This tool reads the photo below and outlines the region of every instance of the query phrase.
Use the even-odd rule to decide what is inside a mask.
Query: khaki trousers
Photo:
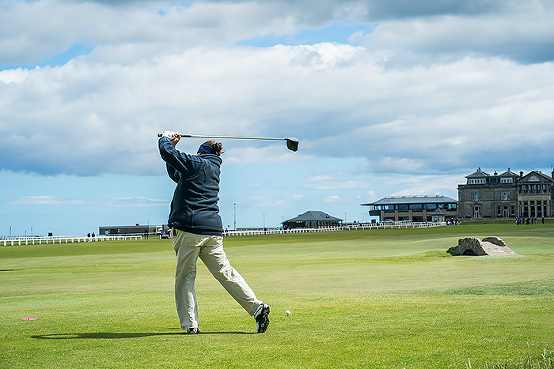
[[[172,233],[173,245],[177,258],[177,263],[175,279],[175,293],[176,305],[181,327],[184,330],[191,328],[198,328],[199,321],[195,287],[196,265],[199,256],[210,272],[229,293],[249,314],[253,315],[262,304],[256,297],[253,291],[248,285],[244,279],[230,264],[223,249],[223,238],[219,236],[199,235],[174,229]]]

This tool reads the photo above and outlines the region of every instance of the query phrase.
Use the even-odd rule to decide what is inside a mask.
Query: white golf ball
[[[291,313],[290,310],[286,310],[285,313],[288,317]]]

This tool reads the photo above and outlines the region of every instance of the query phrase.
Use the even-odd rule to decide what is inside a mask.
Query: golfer
[[[165,131],[158,143],[160,154],[166,165],[169,177],[177,183],[172,202],[168,224],[172,229],[173,246],[177,257],[177,263],[175,279],[175,293],[176,305],[181,327],[188,334],[199,334],[199,321],[195,288],[197,258],[199,257],[213,275],[237,302],[256,320],[258,333],[265,332],[269,324],[270,307],[256,298],[255,294],[240,274],[230,265],[223,248],[223,229],[218,207],[221,155],[224,151],[220,142],[208,141],[200,146],[196,155],[183,153],[174,148],[181,139],[181,133]]]

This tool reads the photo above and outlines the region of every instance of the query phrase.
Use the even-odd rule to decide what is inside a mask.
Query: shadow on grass
[[[107,332],[83,333],[61,333],[38,335],[31,336],[31,338],[38,339],[55,339],[59,340],[64,339],[115,339],[138,338],[156,336],[166,336],[179,335],[188,336],[181,331],[178,332],[159,332],[143,333]],[[217,335],[240,334],[256,334],[249,332],[200,332],[199,335],[219,334]]]

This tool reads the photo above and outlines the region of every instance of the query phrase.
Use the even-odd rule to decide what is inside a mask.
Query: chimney
[[[520,177],[523,177],[523,173],[525,172],[521,171],[520,172]]]

